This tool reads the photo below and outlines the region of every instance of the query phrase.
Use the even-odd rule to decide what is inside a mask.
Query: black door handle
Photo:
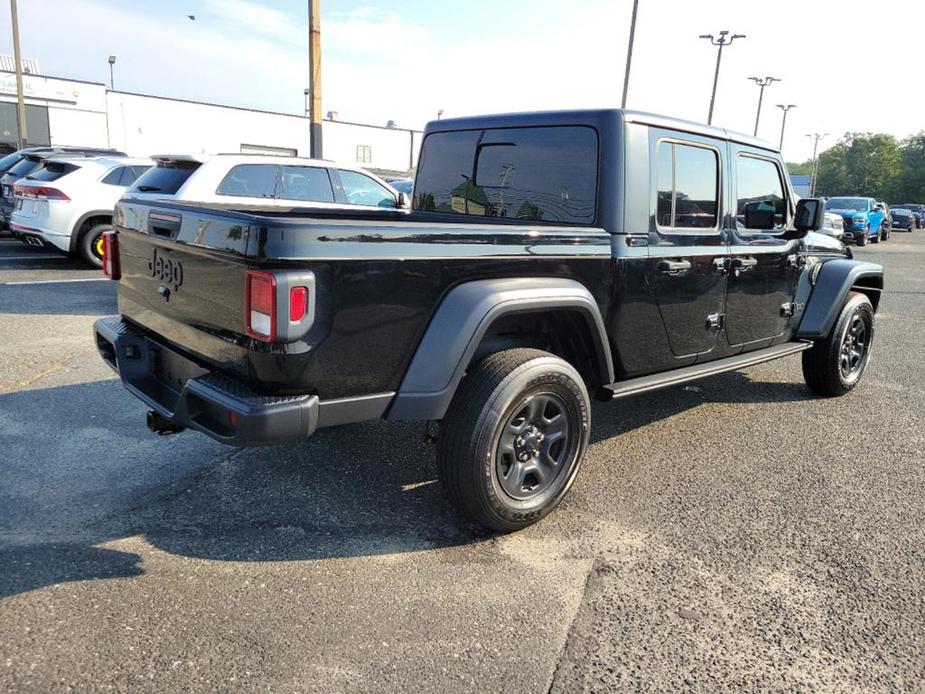
[[[675,274],[691,269],[691,262],[687,260],[663,260],[658,263],[658,268],[660,272],[668,274]]]
[[[746,270],[755,266],[758,264],[757,259],[749,257],[736,257],[738,258],[733,258],[731,264],[733,269]]]

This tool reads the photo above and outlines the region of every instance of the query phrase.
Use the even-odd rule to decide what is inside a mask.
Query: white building
[[[102,84],[30,74],[23,74],[28,138],[30,145],[72,145],[116,148],[134,156],[168,153],[179,154],[231,152],[289,154],[308,157],[310,142],[308,118],[304,116],[109,90]],[[326,119],[323,124],[323,154],[325,158],[343,162],[355,162],[376,171],[407,172],[416,167],[422,132],[402,128],[359,124]],[[0,70],[0,148],[8,152],[15,149],[18,138],[15,73]]]

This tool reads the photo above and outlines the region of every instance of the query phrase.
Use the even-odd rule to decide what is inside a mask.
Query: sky
[[[811,132],[830,133],[821,146],[831,146],[846,132],[887,132],[901,138],[925,128],[920,86],[922,59],[914,29],[925,25],[925,3],[914,0],[880,0],[875,4],[853,0],[640,0],[627,107],[706,122],[717,50],[698,35],[724,30],[747,35],[724,49],[713,124],[748,133],[753,132],[759,89],[748,76],[773,76],[782,80],[766,88],[758,136],[778,143],[782,112],[774,104],[797,104],[789,113],[783,151],[789,161],[804,161],[812,155]],[[341,119],[382,125],[393,119],[402,127],[421,128],[442,109],[445,117],[529,110],[620,106],[632,0],[389,0],[322,0],[323,111],[337,111]],[[308,0],[159,0],[19,0],[22,56],[37,59],[44,74],[108,83],[108,55],[116,55],[116,89],[291,113],[303,113],[308,70]],[[10,22],[5,6],[0,15],[0,53],[12,54]]]

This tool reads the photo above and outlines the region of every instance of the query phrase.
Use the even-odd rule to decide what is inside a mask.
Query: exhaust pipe
[[[185,428],[174,423],[153,410],[149,410],[146,415],[146,424],[149,430],[159,435],[163,436],[182,432]]]

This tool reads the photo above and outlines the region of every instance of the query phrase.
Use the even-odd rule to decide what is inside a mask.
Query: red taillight
[[[29,198],[34,198],[50,200],[69,201],[71,200],[65,193],[58,189],[52,187],[32,186],[17,186],[14,186],[14,195]]]
[[[118,250],[118,238],[115,231],[107,231],[102,234],[102,267],[104,275],[114,280],[119,280],[121,276],[121,269],[120,258]]]
[[[271,342],[275,339],[277,322],[276,279],[272,274],[260,271],[248,270],[246,278],[245,296],[246,330],[248,335],[262,341]]]
[[[290,322],[299,322],[305,317],[307,310],[308,291],[306,287],[302,286],[299,286],[290,288],[289,313],[289,318]]]

